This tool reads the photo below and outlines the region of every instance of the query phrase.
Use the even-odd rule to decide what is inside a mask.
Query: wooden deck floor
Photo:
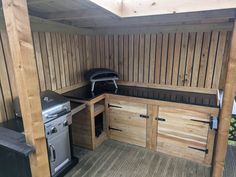
[[[236,177],[236,146],[228,146],[228,149],[226,159],[224,174],[224,177]]]
[[[169,156],[159,153],[147,150],[147,149],[111,140],[107,140],[94,151],[80,150],[76,150],[77,154],[80,158],[80,163],[68,173],[65,177],[210,177],[210,169],[193,162],[179,158]]]

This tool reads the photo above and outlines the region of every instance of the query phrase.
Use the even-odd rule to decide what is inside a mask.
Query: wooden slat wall
[[[106,35],[102,34],[96,34],[92,40],[95,41],[94,51],[95,67],[108,67],[118,72],[122,81],[149,84],[177,86],[195,87],[210,89],[218,89],[220,81],[221,73],[224,74],[224,69],[222,67],[227,59],[231,32],[226,30],[221,31],[199,32],[169,32],[164,33],[160,32],[156,33],[124,34],[110,34]],[[106,54],[104,58],[104,53]]]
[[[73,33],[69,33],[43,32],[32,32],[35,53],[35,57],[39,76],[40,87],[42,91],[47,89],[52,90],[59,90],[65,88],[84,82],[84,72],[92,67],[91,44],[91,37],[86,35],[81,35]],[[15,85],[14,76],[11,63],[11,56],[9,48],[8,39],[5,31],[1,31],[0,42],[0,122],[10,119],[14,117],[13,100],[17,97],[17,93]]]

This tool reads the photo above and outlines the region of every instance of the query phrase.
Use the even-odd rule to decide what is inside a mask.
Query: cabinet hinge
[[[150,117],[147,115],[140,114],[140,117],[143,118],[148,119]]]
[[[117,108],[121,108],[123,107],[119,106],[108,104],[108,108],[112,107]]]
[[[208,154],[208,149],[203,149],[190,146],[188,146],[188,148],[200,151],[205,152],[205,154]]]

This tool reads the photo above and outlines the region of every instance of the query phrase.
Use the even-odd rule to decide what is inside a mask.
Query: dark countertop
[[[32,152],[35,150],[34,147],[31,146],[26,143],[25,135],[22,132],[24,131],[23,126],[23,124],[21,118],[15,118],[0,124],[0,146],[27,156]]]
[[[93,93],[91,91],[91,85],[87,85],[85,86],[63,94],[65,96],[69,98],[88,101],[104,93],[109,93],[119,95],[135,97],[142,98],[157,100],[173,102],[178,103],[182,103],[196,105],[212,107],[218,107],[217,104],[217,95],[213,94],[197,93],[183,91],[179,91],[160,89],[150,88],[131,86],[118,85],[118,89],[116,90],[114,86],[115,85],[107,84],[101,84],[99,85],[95,85],[95,89]]]

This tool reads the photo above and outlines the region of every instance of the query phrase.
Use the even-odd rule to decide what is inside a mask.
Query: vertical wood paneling
[[[216,59],[214,67],[215,67],[214,70],[215,71],[213,77],[213,81],[212,88],[218,88],[219,84],[220,76],[221,72],[220,72],[222,67],[223,57],[225,48],[225,44],[227,33],[227,32],[223,31],[225,32],[220,32],[219,41],[218,47],[217,48],[217,52]]]
[[[197,87],[198,78],[199,72],[199,68],[201,55],[202,47],[203,36],[203,32],[198,32],[197,35],[195,48],[194,61],[193,66],[193,70],[191,82],[191,86],[193,87]]]
[[[134,50],[133,52],[134,48],[134,40],[133,35],[129,35],[128,38],[129,42],[128,40],[129,43],[128,50],[129,59],[128,68],[129,77],[128,78],[129,81],[133,81],[133,76],[134,70],[133,72],[134,68]]]
[[[144,34],[140,34],[139,39],[139,69],[138,73],[139,73],[138,81],[142,83],[143,82],[144,74],[144,49],[145,45],[144,47],[145,38]]]
[[[210,43],[211,37],[211,33],[209,32],[205,33],[204,33],[202,49],[200,64],[199,72],[198,83],[198,87],[204,87],[205,83],[205,79],[206,75],[207,64],[209,53]]]
[[[148,34],[150,33],[130,34],[109,34],[109,38],[107,39],[106,35],[96,35],[96,38],[103,39],[105,36],[105,41],[108,41],[109,46],[105,46],[105,53],[109,47],[109,59],[113,66],[106,64],[106,67],[113,69],[118,72],[121,80],[127,82],[167,85],[174,86],[199,87],[209,89],[215,89],[219,87],[220,78],[222,73],[224,72],[224,67],[222,70],[222,63],[224,64],[227,59],[228,47],[229,40],[226,40],[227,34],[230,40],[230,32],[224,31],[209,31],[207,32],[188,32],[156,33]],[[104,52],[102,47],[102,50],[96,51],[96,53],[100,53]],[[107,60],[107,56],[105,54],[105,60]],[[114,39],[111,42],[110,39]]]
[[[191,32],[189,36],[188,50],[187,57],[186,65],[185,76],[185,81],[187,81],[183,84],[186,86],[190,86],[191,79],[192,75],[193,63],[194,57],[193,59],[194,54],[195,42],[196,37],[196,33],[192,32]]]
[[[124,35],[124,43],[123,47],[124,49],[123,53],[124,52],[123,56],[124,56],[123,60],[124,64],[124,81],[128,81],[129,79],[129,43],[128,39],[129,41],[128,35]]]
[[[172,85],[176,86],[178,82],[179,74],[178,75],[179,67],[180,56],[181,46],[182,39],[182,35],[179,31],[179,33],[176,33],[175,42],[174,56],[173,69],[172,81]]]
[[[155,75],[155,64],[156,48],[156,34],[151,34],[150,53],[150,59],[149,74],[149,83],[154,83]]]
[[[149,79],[149,73],[150,65],[149,67],[150,59],[150,34],[146,34],[145,37],[145,42],[144,57],[144,83],[148,83]]]
[[[155,70],[155,82],[156,84],[160,84],[160,78],[161,68],[161,64],[162,48],[162,40],[163,36],[162,33],[158,33],[157,35],[156,48],[156,55]]]
[[[91,36],[82,35],[65,33],[45,32],[33,32],[33,41],[34,45],[35,57],[39,79],[40,88],[42,91],[47,89],[54,90],[60,89],[77,84],[83,81],[84,72],[92,67],[93,60],[92,55],[92,43]],[[7,36],[5,31],[1,31],[0,40],[0,122],[10,119],[14,117],[13,100],[18,96],[15,86],[15,80],[12,67],[12,63]]]
[[[167,54],[168,50],[168,45],[169,35],[168,33],[164,33],[163,35],[162,50],[161,65],[161,72],[160,79],[161,77],[160,82],[160,84],[165,84],[166,82],[166,72],[167,66],[168,52]]]
[[[185,77],[185,71],[186,65],[187,53],[188,43],[189,33],[186,32],[182,34],[182,38],[181,53],[180,59],[179,70],[178,84],[179,86],[183,86],[184,85]]]
[[[134,63],[133,61],[134,65],[133,68],[134,73],[134,77],[133,81],[136,82],[138,82],[138,78],[139,62],[139,51],[138,53],[139,49],[139,36],[140,35],[136,34],[134,36]]]
[[[166,83],[167,85],[171,85],[172,81],[172,77],[173,65],[173,59],[174,49],[175,35],[176,34],[172,33],[169,35],[169,39],[168,54],[167,66],[166,77]]]

